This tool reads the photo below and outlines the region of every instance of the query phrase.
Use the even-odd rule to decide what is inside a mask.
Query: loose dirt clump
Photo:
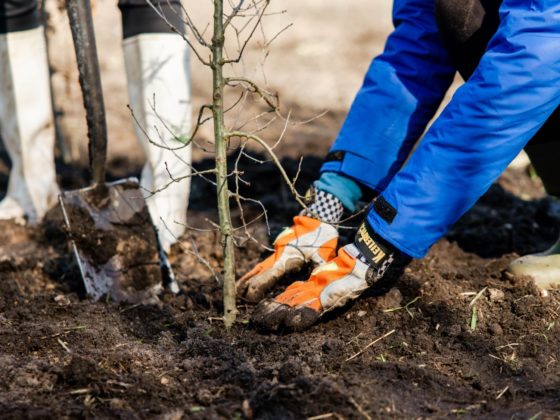
[[[67,232],[75,246],[84,277],[90,281],[90,289],[95,298],[111,289],[110,295],[117,300],[132,303],[145,303],[155,301],[162,286],[162,279],[159,261],[156,233],[140,188],[136,180],[123,180],[116,183],[99,185],[85,189],[66,192],[61,195],[61,210],[64,215]],[[107,284],[104,278],[111,278],[111,284]]]

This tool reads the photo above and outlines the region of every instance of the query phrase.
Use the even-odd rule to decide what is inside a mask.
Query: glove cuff
[[[335,196],[327,192],[312,187],[307,191],[305,200],[308,208],[303,210],[300,214],[301,216],[305,216],[320,220],[322,222],[332,224],[336,224],[342,219],[344,208],[341,201]]]
[[[376,234],[366,219],[362,224],[358,230],[355,239],[354,244],[360,253],[359,259],[370,266],[368,270],[366,281],[371,285],[381,280],[396,281],[402,274],[407,265],[411,262],[412,258],[399,250],[394,246]]]

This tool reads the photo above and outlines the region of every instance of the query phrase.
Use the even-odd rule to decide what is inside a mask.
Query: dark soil
[[[457,225],[448,237],[436,245],[425,260],[413,262],[397,286],[381,297],[367,296],[302,334],[264,335],[252,330],[248,322],[252,307],[240,304],[239,322],[227,333],[220,322],[221,296],[219,285],[207,266],[198,261],[202,256],[216,272],[221,252],[216,234],[208,230],[207,218],[215,218],[212,188],[202,181],[194,180],[189,223],[193,228],[174,249],[173,266],[182,290],[179,296],[165,294],[160,305],[141,306],[84,300],[80,277],[55,213],[41,226],[32,230],[5,221],[0,228],[0,408],[1,418],[74,418],[95,417],[179,419],[184,418],[368,418],[433,418],[460,416],[475,418],[552,418],[560,415],[560,295],[554,291],[545,299],[528,281],[511,279],[502,272],[516,253],[537,251],[549,245],[557,235],[545,200],[521,200],[497,184]],[[271,164],[243,164],[246,192],[265,202],[273,235],[299,210]],[[247,240],[237,252],[239,274],[246,272],[262,255],[262,248]],[[314,178],[321,161],[312,157],[305,162],[300,179],[302,188]],[[264,222],[251,228],[259,239],[268,236]],[[285,160],[292,177],[297,172],[298,162]],[[526,181],[527,174],[510,172],[507,176]],[[395,331],[364,351],[369,342]],[[246,208],[247,215],[258,213],[258,209]],[[483,290],[473,306],[468,305]]]

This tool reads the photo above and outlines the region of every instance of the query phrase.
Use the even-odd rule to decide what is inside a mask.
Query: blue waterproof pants
[[[371,210],[366,219],[378,234],[412,257],[420,258],[484,192],[523,148],[560,104],[560,2],[553,0],[504,0],[500,10],[500,23],[473,75],[457,92],[450,103],[428,132],[403,169],[404,161],[438,106],[454,75],[455,69],[439,36],[434,16],[434,0],[395,0],[394,9],[395,30],[388,40],[384,54],[374,60],[330,155],[331,159],[322,168],[322,172],[337,172],[381,192],[382,211]]]

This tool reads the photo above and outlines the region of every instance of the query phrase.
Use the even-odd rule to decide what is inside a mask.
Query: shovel
[[[165,279],[172,291],[177,292],[178,288],[173,276],[166,256],[158,242],[157,235],[137,178],[124,179],[109,183],[106,182],[107,131],[103,98],[91,11],[89,0],[67,0],[67,8],[78,65],[79,76],[87,118],[89,159],[92,176],[92,185],[86,188],[61,193],[59,198],[66,226],[87,292],[95,301],[106,295],[115,300],[133,303],[156,303]]]

